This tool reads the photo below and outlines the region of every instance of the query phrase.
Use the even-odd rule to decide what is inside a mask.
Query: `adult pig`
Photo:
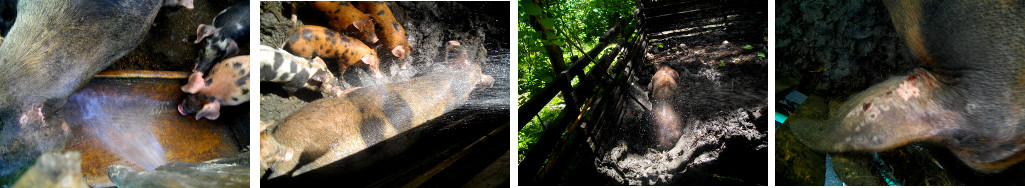
[[[242,1],[231,6],[221,11],[214,19],[212,25],[200,24],[197,30],[197,39],[193,42],[197,44],[203,41],[203,47],[201,50],[201,54],[193,72],[199,74],[194,76],[202,77],[213,64],[229,56],[235,55],[239,50],[236,40],[247,34],[249,30],[249,1]]]
[[[71,93],[83,86],[92,76],[139,45],[150,28],[161,6],[167,5],[191,7],[191,1],[159,0],[39,0],[35,1],[20,1],[18,5],[18,15],[15,22],[0,48],[0,114],[0,182],[18,173],[44,152],[61,150],[68,131],[66,124],[52,114],[64,104]]]
[[[195,113],[195,119],[205,118],[213,120],[219,118],[219,110],[222,105],[229,106],[233,106],[248,102],[249,98],[249,55],[243,55],[226,59],[211,69],[211,74],[205,78],[199,78],[191,77],[187,84],[182,87],[182,91],[189,94],[178,107],[179,112],[184,115]]]
[[[681,117],[676,112],[672,106],[672,102],[675,102],[677,89],[679,87],[677,83],[678,73],[669,66],[663,65],[658,68],[649,85],[649,89],[651,92],[653,111],[652,113],[655,125],[655,130],[657,137],[657,148],[664,149],[673,148],[681,135],[680,129],[682,124]]]
[[[1025,159],[1025,31],[1025,4],[1020,2],[984,1],[885,1],[886,6],[897,31],[911,52],[920,62],[921,67],[908,74],[893,77],[852,96],[838,108],[832,110],[828,120],[814,120],[794,117],[790,125],[796,138],[813,150],[824,152],[881,151],[892,149],[911,142],[924,141],[934,142],[947,148],[964,163],[980,172],[998,172]]]
[[[483,74],[478,63],[468,61],[464,50],[458,59],[450,59],[448,63],[455,64],[456,68],[440,70],[408,81],[360,88],[339,98],[327,98],[314,101],[295,112],[278,125],[271,135],[274,139],[260,139],[268,143],[268,149],[284,156],[267,155],[263,157],[272,170],[271,178],[287,174],[298,175],[320,167],[343,158],[398,134],[422,124],[462,105],[477,84],[489,84],[493,81],[491,77]],[[297,168],[300,158],[315,159],[309,163]],[[449,42],[450,48],[460,49],[457,42]]]

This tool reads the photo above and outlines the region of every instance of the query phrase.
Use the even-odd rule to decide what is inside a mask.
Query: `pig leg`
[[[790,124],[796,138],[813,150],[829,152],[858,151],[881,151],[897,147],[910,142],[925,140],[933,138],[937,135],[949,131],[966,122],[963,116],[942,106],[939,99],[944,96],[937,95],[941,86],[931,72],[919,70],[909,76],[892,78],[853,96],[841,106],[832,112],[830,119],[823,121],[796,118]]]
[[[211,120],[216,120],[219,116],[220,101],[214,100],[214,101],[204,105],[202,109],[198,112],[197,113],[195,117],[197,121],[198,120],[204,117]]]

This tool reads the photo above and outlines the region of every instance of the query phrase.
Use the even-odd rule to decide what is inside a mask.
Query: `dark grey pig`
[[[69,133],[66,123],[54,115],[57,109],[61,108],[72,93],[83,86],[91,77],[138,46],[150,28],[161,6],[167,5],[191,7],[191,0],[39,0],[35,1],[20,1],[18,5],[18,15],[15,22],[0,48],[0,117],[0,184],[7,184],[41,154],[48,151],[60,151]]]
[[[237,53],[239,48],[236,42],[239,39],[249,31],[249,1],[242,1],[223,10],[214,18],[213,25],[200,24],[197,30],[197,39],[193,42],[197,44],[204,42],[199,59],[193,72],[199,74],[199,77],[206,73],[213,64],[225,58],[233,55]]]

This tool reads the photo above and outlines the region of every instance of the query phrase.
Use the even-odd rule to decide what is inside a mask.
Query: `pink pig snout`
[[[181,115],[185,116],[186,115],[187,115],[182,106],[179,104],[177,108]]]

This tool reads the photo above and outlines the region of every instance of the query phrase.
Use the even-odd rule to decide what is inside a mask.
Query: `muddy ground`
[[[628,81],[630,85],[623,94],[635,97],[636,101],[628,97],[623,97],[620,105],[609,111],[621,116],[619,121],[597,126],[598,135],[588,139],[595,156],[593,169],[579,170],[583,172],[594,170],[603,181],[597,181],[585,175],[570,178],[566,184],[600,185],[767,185],[767,165],[760,157],[768,154],[768,115],[767,92],[768,66],[765,12],[760,8],[740,7],[735,13],[698,19],[709,20],[700,24],[687,25],[684,21],[677,26],[658,24],[642,26],[648,39],[645,47],[644,62],[632,64],[629,68],[637,73]],[[657,68],[662,65],[668,66],[678,72],[676,99],[668,102],[681,120],[680,130],[682,134],[671,149],[657,149],[659,133],[653,117],[648,86]],[[728,17],[725,22],[721,21],[723,17]]]
[[[445,41],[457,40],[468,49],[470,59],[482,65],[483,73],[496,79],[493,86],[479,85],[462,107],[421,126],[402,134],[403,139],[390,139],[333,164],[336,168],[327,167],[304,176],[295,177],[290,180],[277,179],[265,183],[271,184],[294,185],[286,182],[300,182],[323,181],[325,175],[336,179],[343,176],[353,185],[401,186],[423,170],[425,165],[442,160],[482,136],[508,122],[509,116],[509,51],[508,4],[503,2],[387,2],[396,19],[404,28],[414,51],[406,60],[398,60],[389,53],[378,50],[379,66],[385,78],[373,79],[364,66],[351,66],[340,75],[335,63],[327,63],[330,70],[339,78],[337,85],[344,88],[392,83],[416,79],[419,75],[444,60],[443,53]],[[301,25],[325,25],[321,13],[312,10],[303,3],[279,2],[262,2],[260,10],[260,44],[279,48],[290,30]],[[281,85],[273,83],[261,83],[261,121],[279,123],[287,116],[310,102],[324,97],[318,91],[300,90],[292,95],[281,89]],[[479,157],[485,165],[495,159],[495,154],[508,156],[508,134],[500,135],[502,142],[489,142],[487,152],[481,152]],[[465,167],[469,170],[448,170],[447,181],[428,180],[425,185],[448,185],[466,181],[481,169]],[[384,153],[377,151],[393,142],[401,142],[403,151]],[[298,23],[291,23],[292,5],[297,6]],[[404,71],[398,68],[404,62],[411,66]],[[509,171],[506,164],[501,170]],[[370,154],[374,157],[359,157]],[[407,137],[414,141],[404,141]],[[508,184],[507,174],[504,181]]]

